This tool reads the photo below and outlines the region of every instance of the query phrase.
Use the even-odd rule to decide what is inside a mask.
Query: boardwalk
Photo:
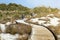
[[[32,29],[31,40],[55,40],[55,39],[52,33],[46,28],[42,26],[40,26],[34,25]]]
[[[33,24],[31,24],[23,22],[23,24],[31,25],[32,26],[32,30],[31,37],[29,40],[55,40],[55,39],[52,33],[46,28],[45,27]],[[21,23],[21,22],[20,21],[20,23]]]

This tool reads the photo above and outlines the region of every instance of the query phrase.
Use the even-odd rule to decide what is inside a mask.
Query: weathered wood
[[[42,26],[37,26],[35,25],[32,29],[31,40],[55,40],[55,38],[51,32],[46,28]]]

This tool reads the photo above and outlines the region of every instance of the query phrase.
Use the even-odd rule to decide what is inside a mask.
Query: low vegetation
[[[56,35],[60,35],[60,26],[49,26],[48,28],[53,31]]]
[[[24,14],[26,18],[30,18],[31,14],[31,13],[38,14],[34,17],[38,17],[45,16],[52,13],[59,17],[60,17],[60,16],[56,15],[59,11],[59,9],[55,8],[48,7],[48,8],[44,6],[38,7],[36,7],[32,9],[21,5],[21,4],[10,3],[8,4],[0,4],[0,23],[4,23],[8,21],[13,21],[17,19],[20,19],[22,17],[20,16]]]
[[[6,27],[6,33],[15,34],[17,33],[21,35],[26,34],[30,34],[32,29],[32,27],[28,25],[17,23],[19,24],[13,24]]]

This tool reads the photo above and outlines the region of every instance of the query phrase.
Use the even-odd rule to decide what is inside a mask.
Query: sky
[[[0,4],[3,3],[10,4],[8,3],[13,3],[20,4],[27,7],[32,8],[40,6],[43,6],[55,8],[59,8],[60,10],[60,0],[0,0]]]

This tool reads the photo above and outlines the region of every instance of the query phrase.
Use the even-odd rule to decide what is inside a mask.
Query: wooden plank
[[[36,26],[32,28],[31,40],[55,40],[55,39],[52,33],[46,28],[42,26]]]

